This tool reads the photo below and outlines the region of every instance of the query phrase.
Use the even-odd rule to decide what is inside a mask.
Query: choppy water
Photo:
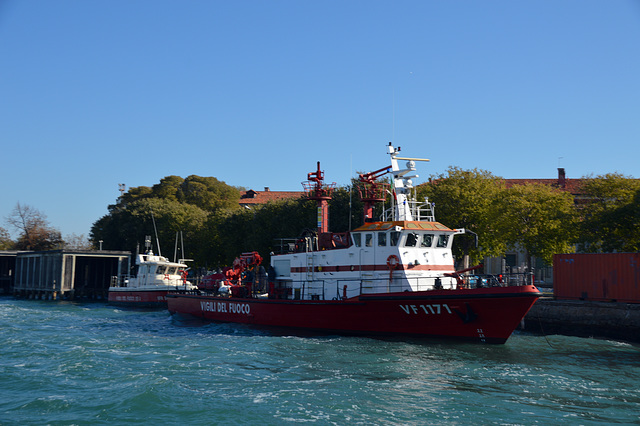
[[[295,337],[278,335],[240,325],[179,322],[165,311],[124,310],[103,304],[28,301],[2,297],[0,304],[0,424],[189,424],[198,425],[239,424],[291,424],[311,422],[318,424],[555,424],[640,423],[640,347],[620,342],[557,336],[537,336],[516,332],[505,345],[493,346],[418,340],[394,341],[352,337],[328,336]]]

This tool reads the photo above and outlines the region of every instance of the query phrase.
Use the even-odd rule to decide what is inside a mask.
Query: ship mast
[[[390,172],[391,168],[388,166],[375,171],[358,175],[360,184],[358,188],[361,198],[364,203],[364,223],[373,221],[373,211],[375,203],[384,202],[389,185],[388,183],[379,181],[378,179],[385,174]]]
[[[415,173],[416,169],[415,165],[415,161],[431,161],[427,159],[403,157],[398,156],[401,147],[395,148],[389,141],[388,152],[391,158],[391,167],[393,176],[394,194],[396,205],[395,209],[394,220],[401,221],[413,221],[414,219],[411,209],[411,191],[413,188],[413,178],[417,178],[419,175]],[[399,169],[398,160],[407,160],[406,169]]]
[[[317,162],[317,171],[308,173],[307,182],[301,182],[308,198],[317,201],[317,224],[318,234],[327,233],[328,231],[328,201],[332,198],[332,194],[336,184],[335,183],[327,184],[324,183],[324,172],[321,171],[320,166],[320,162]]]

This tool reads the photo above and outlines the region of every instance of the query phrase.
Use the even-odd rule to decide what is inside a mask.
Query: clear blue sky
[[[119,196],[118,184],[151,186],[167,175],[213,176],[231,185],[254,189],[301,190],[301,183],[319,160],[328,180],[343,186],[356,171],[372,171],[388,164],[385,147],[390,140],[402,147],[405,155],[430,158],[432,163],[419,163],[419,183],[453,165],[466,169],[480,168],[506,178],[554,178],[563,166],[569,179],[615,172],[640,178],[640,2],[628,0],[417,1],[281,0],[238,1],[94,0],[0,0],[0,139],[2,148],[0,227],[17,202],[39,209],[62,234],[88,234],[91,226]]]

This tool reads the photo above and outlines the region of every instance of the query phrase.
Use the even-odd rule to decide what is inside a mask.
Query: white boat
[[[168,291],[183,290],[194,290],[198,288],[187,279],[189,267],[186,263],[187,259],[180,259],[176,262],[172,262],[167,258],[159,254],[155,255],[150,248],[150,238],[146,240],[147,252],[136,256],[136,273],[131,276],[125,276],[119,281],[114,281],[109,288],[108,303],[124,306],[139,307],[154,307],[163,308],[167,307],[166,296]]]

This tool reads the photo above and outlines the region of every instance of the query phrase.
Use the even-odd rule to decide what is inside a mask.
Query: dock
[[[536,302],[525,317],[523,330],[548,335],[557,334],[581,337],[589,337],[620,340],[635,343],[640,343],[640,304],[634,303],[629,303],[577,300],[558,300],[552,297],[543,297]]]
[[[127,251],[113,251],[91,250],[87,251],[53,250],[37,252],[26,251],[8,252],[0,252],[0,275],[2,279],[2,285],[0,289],[2,293],[10,293],[19,298],[46,300],[69,299],[92,299],[99,300],[107,298],[108,290],[111,282],[129,274],[130,260],[131,253]]]

